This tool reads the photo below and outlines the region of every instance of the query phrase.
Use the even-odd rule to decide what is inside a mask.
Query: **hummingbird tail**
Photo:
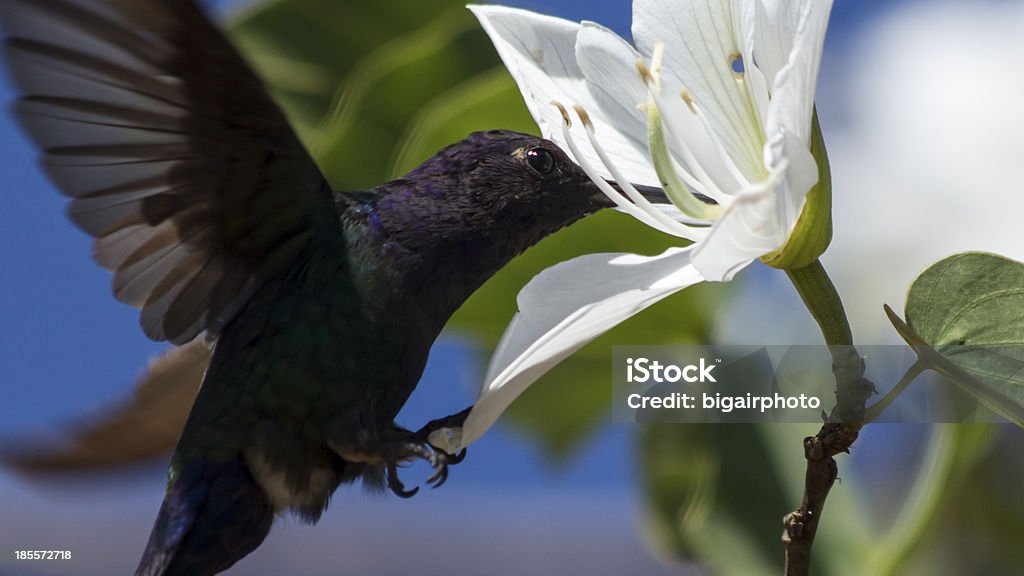
[[[252,476],[240,457],[225,463],[202,462],[183,467],[172,474],[168,489],[135,576],[211,576],[225,570],[258,547],[268,534],[274,517],[274,510],[265,493]]]

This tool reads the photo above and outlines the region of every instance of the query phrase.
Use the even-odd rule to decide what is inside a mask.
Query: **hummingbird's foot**
[[[451,454],[431,443],[429,438],[432,432],[452,426],[461,426],[469,412],[468,408],[461,413],[432,421],[415,433],[394,424],[382,437],[373,442],[367,442],[366,438],[354,443],[331,442],[330,447],[347,462],[363,463],[384,468],[386,483],[389,489],[396,495],[403,498],[410,498],[418,492],[418,488],[407,490],[399,478],[398,467],[418,459],[428,463],[434,471],[425,481],[434,488],[442,486],[448,478],[448,467],[460,463],[465,457],[467,450],[463,449],[456,454]]]
[[[465,422],[472,407],[471,406],[457,413],[430,421],[415,433],[415,439],[430,444],[434,449],[447,453],[450,459],[448,463],[452,465],[457,464],[465,458],[466,452],[465,448],[453,454],[447,448],[451,448],[451,431],[461,429]],[[439,438],[434,440],[433,436],[440,431]]]
[[[433,432],[447,428],[461,428],[467,418],[472,406],[470,406],[459,412],[442,418],[432,420],[415,433],[415,438],[418,440],[426,441]]]
[[[437,488],[443,485],[448,477],[448,466],[461,462],[465,455],[465,449],[458,455],[453,456],[435,448],[424,440],[420,440],[420,433],[413,435],[413,440],[401,443],[397,445],[392,457],[386,458],[386,475],[387,485],[395,495],[404,498],[410,498],[419,491],[418,487],[407,491],[398,474],[398,468],[400,464],[416,459],[425,460],[432,468],[434,473],[425,481],[433,488]]]

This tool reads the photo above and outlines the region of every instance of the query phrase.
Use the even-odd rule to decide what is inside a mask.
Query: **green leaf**
[[[930,267],[915,280],[908,294],[905,324],[887,308],[890,318],[903,337],[916,348],[919,355],[932,368],[948,377],[988,408],[1024,427],[1024,264],[992,254],[980,253],[964,253],[952,256]]]
[[[340,189],[364,189],[405,173],[438,150],[474,131],[501,128],[538,133],[519,92],[488,39],[461,0],[381,0],[339,3],[334,0],[275,0],[244,14],[232,25],[231,34],[258,71],[333,185]],[[505,420],[539,441],[550,457],[569,455],[606,416],[610,405],[610,351],[612,343],[654,344],[698,341],[707,333],[709,318],[722,288],[696,287],[669,299],[598,340],[555,369],[516,401]],[[486,361],[515,310],[515,297],[522,286],[543,269],[571,257],[599,251],[657,253],[673,244],[672,240],[618,213],[594,215],[532,248],[487,283],[454,317],[448,328],[481,343],[481,362]],[[570,405],[560,402],[569,395],[575,400]]]

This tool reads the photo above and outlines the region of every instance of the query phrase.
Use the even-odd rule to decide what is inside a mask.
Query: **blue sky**
[[[104,408],[126,394],[135,375],[163,345],[148,341],[137,327],[137,311],[115,302],[110,293],[110,276],[91,263],[89,239],[63,218],[64,200],[36,169],[34,150],[7,117],[0,119],[0,170],[5,208],[0,212],[0,370],[0,442],[26,431],[44,432],[55,423],[69,422]],[[550,541],[567,534],[617,545],[635,569],[645,565],[650,574],[665,570],[643,553],[635,525],[641,519],[629,463],[631,435],[628,427],[607,425],[570,463],[553,467],[523,438],[500,426],[472,448],[468,460],[453,470],[449,484],[436,493],[422,494],[408,503],[389,498],[362,498],[351,489],[339,494],[324,524],[314,532],[291,523],[274,531],[263,555],[240,566],[236,574],[274,573],[288,554],[300,554],[302,540],[314,540],[358,554],[380,574],[405,573],[408,565],[395,560],[390,570],[380,568],[392,560],[372,546],[359,550],[355,525],[367,525],[367,531],[395,530],[413,550],[457,549],[453,542],[464,538],[510,542],[508,574],[528,573],[557,548]],[[47,574],[103,573],[133,565],[159,503],[164,479],[159,465],[127,478],[32,486],[0,469],[0,554],[8,553],[3,543],[16,538],[20,545],[46,549],[75,548],[88,558],[73,566],[46,565]],[[466,344],[443,338],[435,348],[426,375],[403,416],[410,425],[457,410],[471,401],[470,390],[479,379]],[[837,1],[827,45],[826,64],[841,62],[860,33],[902,2],[874,0]],[[629,7],[627,2],[520,2],[515,4],[574,19],[593,19],[628,34]],[[605,568],[606,573],[621,573],[615,565],[570,555],[557,560],[567,573]],[[113,542],[99,534],[105,531],[124,539],[123,559],[108,559],[96,550]],[[504,548],[493,542],[477,547],[480,565]],[[454,560],[432,558],[426,573],[446,573]],[[7,103],[14,97],[5,79],[0,79],[0,101]],[[0,557],[0,569],[12,574],[30,574],[26,566],[6,566]],[[821,102],[821,108],[842,108],[838,100]],[[326,571],[326,566],[318,565],[298,574]],[[452,524],[438,528],[439,517]],[[408,472],[409,482],[421,471]],[[97,524],[97,535],[87,528]]]

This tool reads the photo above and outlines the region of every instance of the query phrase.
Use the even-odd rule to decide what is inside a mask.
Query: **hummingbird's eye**
[[[555,161],[553,154],[548,150],[542,147],[536,147],[526,151],[526,159],[528,164],[533,170],[542,175],[548,174],[554,169]]]

